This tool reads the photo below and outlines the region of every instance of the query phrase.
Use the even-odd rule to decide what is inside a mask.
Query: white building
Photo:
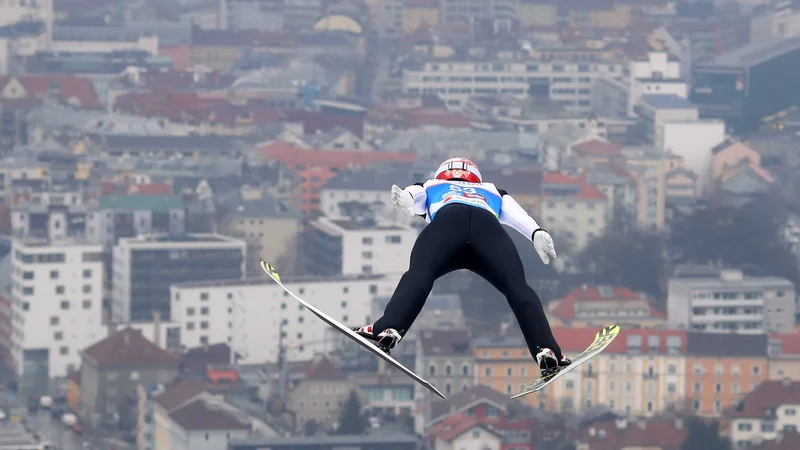
[[[542,188],[541,213],[538,219],[539,223],[554,234],[557,248],[560,239],[564,244],[569,243],[573,254],[586,246],[590,241],[604,233],[608,216],[608,200],[605,194],[595,187],[588,184],[581,178],[572,177],[557,173],[547,173]]]
[[[122,238],[113,249],[113,265],[112,318],[115,323],[153,320],[156,311],[162,321],[170,321],[170,285],[180,282],[243,279],[246,272],[246,241],[215,234],[192,234],[172,235],[164,234]]]
[[[713,332],[730,332],[751,334],[772,333],[794,333],[796,302],[795,286],[788,280],[775,277],[754,277],[744,276],[740,270],[722,270],[717,277],[702,276],[673,278],[668,282],[667,316],[670,324],[680,328]]]
[[[654,146],[668,153],[679,155],[683,158],[683,166],[702,176],[699,182],[701,189],[704,181],[703,176],[709,173],[712,157],[712,149],[723,142],[726,137],[725,123],[721,120],[715,119],[702,119],[696,120],[669,122],[661,122],[656,125],[654,140]]]
[[[403,274],[408,268],[410,256],[418,232],[412,227],[377,222],[373,220],[333,219],[324,217],[311,223],[303,243],[303,252],[306,265],[306,273],[318,275]]]
[[[621,74],[625,66],[623,60],[595,60],[577,61],[541,58],[521,61],[496,60],[492,61],[429,61],[414,69],[403,71],[402,92],[409,94],[436,94],[446,101],[449,107],[458,108],[472,95],[492,95],[503,94],[523,98],[527,97],[532,82],[547,86],[549,99],[564,106],[569,111],[586,113],[591,112],[592,86],[595,78],[610,75]]]
[[[629,63],[628,71],[625,76],[609,75],[596,78],[594,83],[592,97],[592,109],[596,114],[606,117],[631,117],[635,115],[634,106],[638,104],[642,96],[653,94],[674,95],[685,99],[688,95],[688,85],[682,77],[680,62],[667,52],[650,52],[646,59],[634,60]]]
[[[27,379],[33,380],[43,376],[52,377],[66,376],[71,368],[76,368],[80,361],[80,351],[106,336],[102,320],[103,278],[102,247],[95,245],[87,245],[64,241],[60,243],[55,241],[14,240],[12,248],[13,346],[12,353],[19,373]]]
[[[254,364],[277,361],[280,333],[284,333],[284,343],[288,360],[307,360],[318,352],[330,352],[335,341],[329,337],[334,330],[291,298],[284,290],[270,279],[178,284],[171,287],[172,310],[174,314],[174,321],[181,324],[180,338],[182,346],[191,347],[228,341],[234,350],[242,355],[241,362]],[[284,285],[297,295],[347,326],[364,326],[377,318],[371,314],[372,299],[377,296],[391,295],[399,278],[376,275],[283,278]]]

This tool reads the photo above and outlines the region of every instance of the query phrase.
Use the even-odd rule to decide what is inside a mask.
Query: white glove
[[[556,254],[552,238],[546,230],[540,228],[538,231],[534,232],[533,241],[534,248],[544,263],[549,264],[551,258],[556,259]]]
[[[396,185],[393,185],[391,191],[392,200],[395,207],[396,208],[403,211],[409,216],[414,216],[414,200],[412,194],[408,192]]]

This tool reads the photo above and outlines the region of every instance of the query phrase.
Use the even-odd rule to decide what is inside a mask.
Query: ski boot
[[[544,377],[556,373],[565,367],[571,364],[571,360],[562,354],[561,359],[558,359],[554,351],[549,348],[544,347],[540,347],[535,356],[535,359],[540,368],[541,376]]]
[[[388,355],[402,338],[402,333],[394,329],[387,329],[377,334],[374,334],[372,325],[367,325],[369,326],[358,327],[351,329],[357,334],[375,343],[373,344]]]

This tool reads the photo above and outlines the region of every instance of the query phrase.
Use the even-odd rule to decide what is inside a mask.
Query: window
[[[373,252],[369,251],[366,251],[362,252],[362,258],[365,259],[372,259],[373,257]]]
[[[469,366],[465,364],[465,365],[462,366],[462,375],[469,375]]]
[[[92,291],[92,286],[90,285],[83,285],[83,293],[91,293]]]
[[[195,308],[191,307],[188,307],[186,310],[187,317],[188,316],[193,316],[195,313]]]
[[[50,319],[50,324],[55,326],[59,325],[59,317],[57,316],[52,316]]]
[[[63,310],[68,310],[70,305],[69,302],[70,301],[61,301],[60,304],[60,308]]]
[[[432,364],[429,368],[429,372],[430,376],[434,376],[435,374],[435,366],[433,365]]]
[[[386,236],[385,241],[388,244],[397,244],[401,243],[401,236],[397,235],[394,235],[390,236]]]
[[[200,293],[200,300],[202,301],[206,301],[209,299],[209,295],[207,292],[204,292]]]
[[[204,336],[206,335],[200,337],[200,343],[203,345],[207,345],[209,341],[209,340],[208,336]]]
[[[668,367],[668,375],[676,375],[677,370],[676,369],[676,365],[674,364],[669,364]]]
[[[796,414],[796,410],[791,408],[787,408],[785,411],[785,415],[788,416],[795,416]]]
[[[92,271],[89,269],[85,269],[87,270],[83,270],[83,278],[87,279],[92,277]]]
[[[32,287],[23,287],[22,292],[23,295],[26,296],[32,296],[34,293],[34,288]]]
[[[34,272],[30,272],[23,272],[22,277],[25,280],[30,280],[34,279]]]
[[[50,279],[59,279],[59,272],[55,270],[51,271],[50,272]]]
[[[92,300],[83,300],[82,305],[83,309],[91,309],[92,304],[91,301]]]
[[[760,373],[760,367],[758,366],[754,366],[753,365],[752,370],[753,375],[759,375]]]
[[[69,348],[65,346],[66,347],[61,347],[59,351],[60,355],[67,355],[69,352]]]
[[[195,329],[195,325],[194,322],[187,322],[186,325],[186,329],[189,330],[193,330]]]
[[[629,335],[627,338],[627,349],[628,353],[636,354],[641,352],[641,349],[643,340],[641,335]]]
[[[65,286],[61,285],[57,285],[55,288],[56,295],[57,294],[63,295],[65,292]]]
[[[209,308],[207,307],[202,307],[200,310],[200,314],[203,315],[208,315],[209,313]]]
[[[374,240],[370,237],[363,237],[362,240],[362,244],[365,245],[372,245],[373,241]]]
[[[200,321],[200,328],[204,330],[208,329],[209,325],[210,324],[206,321],[202,321],[201,323]]]
[[[54,340],[57,341],[63,340],[63,332],[55,332],[54,335]]]
[[[485,368],[485,376],[491,376],[492,372],[490,367],[486,367],[488,368]]]

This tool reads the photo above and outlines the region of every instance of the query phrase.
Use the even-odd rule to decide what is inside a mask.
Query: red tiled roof
[[[492,403],[505,412],[507,405],[513,401],[506,395],[495,390],[488,386],[482,385],[477,385],[466,391],[459,392],[450,397],[446,400],[434,400],[431,404],[431,423],[437,423],[447,417],[452,413],[465,411],[472,406],[481,403]]]
[[[735,406],[726,411],[726,416],[732,418],[765,419],[775,417],[775,408],[783,404],[800,404],[800,382],[785,380],[779,381],[765,381],[756,386],[754,390],[749,393]]]
[[[175,355],[162,349],[145,338],[140,331],[132,328],[126,328],[83,350],[83,356],[91,359],[99,369],[124,368],[178,367],[179,358]]]
[[[575,194],[570,196],[569,198],[587,200],[600,200],[608,198],[603,192],[586,182],[586,176],[576,177],[556,172],[550,172],[544,175],[544,184],[567,184],[580,186],[580,191]],[[545,197],[550,197],[551,195],[545,192],[541,195]]]
[[[587,444],[588,450],[616,450],[626,448],[659,448],[663,450],[679,450],[688,433],[686,427],[679,421],[663,419],[651,419],[647,420],[636,421],[628,420],[619,422],[625,426],[618,426],[616,422],[603,422],[591,424],[584,431],[584,436],[578,440]]]
[[[795,355],[800,356],[800,333],[794,332],[796,333],[790,333],[780,334],[778,333],[770,334],[770,339],[779,341],[781,345],[781,355]]]
[[[219,401],[208,398],[200,397],[180,407],[169,414],[171,420],[185,430],[190,431],[197,430],[201,431],[210,430],[246,430],[250,429],[250,423],[243,417],[239,417],[232,411],[220,405],[214,403]]]
[[[167,387],[164,391],[153,398],[154,401],[168,412],[182,405],[206,391],[204,382],[197,380],[183,380]]]
[[[153,184],[137,184],[130,186],[128,191],[130,194],[149,195],[157,195],[161,196],[172,195],[172,185],[165,183],[155,183]]]
[[[467,355],[472,354],[471,341],[469,335],[466,330],[423,330],[418,337],[425,357],[442,356],[450,356]]]
[[[588,286],[584,289],[580,288],[574,290],[561,299],[556,300],[556,306],[548,312],[556,317],[566,319],[575,319],[575,304],[581,302],[604,301],[638,301],[647,299],[642,294],[638,294],[625,287],[613,287],[609,296],[604,296],[604,294],[598,286]]]
[[[778,435],[777,439],[766,442],[764,446],[759,450],[795,450],[800,449],[800,433],[793,431],[784,431]]]
[[[581,155],[582,156],[601,156],[616,155],[621,153],[622,147],[623,146],[599,139],[592,139],[576,145],[572,147],[572,151]]]
[[[321,355],[317,355],[307,363],[303,370],[305,376],[305,380],[328,381],[344,381],[349,379],[347,375],[338,367],[331,362],[327,357]]]
[[[405,117],[404,126],[408,129],[427,126],[437,126],[447,128],[471,128],[471,123],[470,119],[463,115],[447,111],[424,108],[415,108],[407,111]]]
[[[359,165],[368,164],[379,161],[412,162],[416,159],[416,153],[404,152],[389,152],[354,150],[330,150],[300,149],[282,141],[276,140],[258,150],[267,159],[275,158],[288,166],[299,165],[308,165],[312,163],[316,166],[325,166],[341,168],[350,165]]]
[[[104,109],[90,79],[69,75],[24,75],[22,76],[0,76],[0,91],[2,91],[10,81],[14,79],[18,80],[27,93],[27,99],[33,99],[40,100],[47,95],[52,82],[58,82],[60,91],[61,100],[81,109]]]

